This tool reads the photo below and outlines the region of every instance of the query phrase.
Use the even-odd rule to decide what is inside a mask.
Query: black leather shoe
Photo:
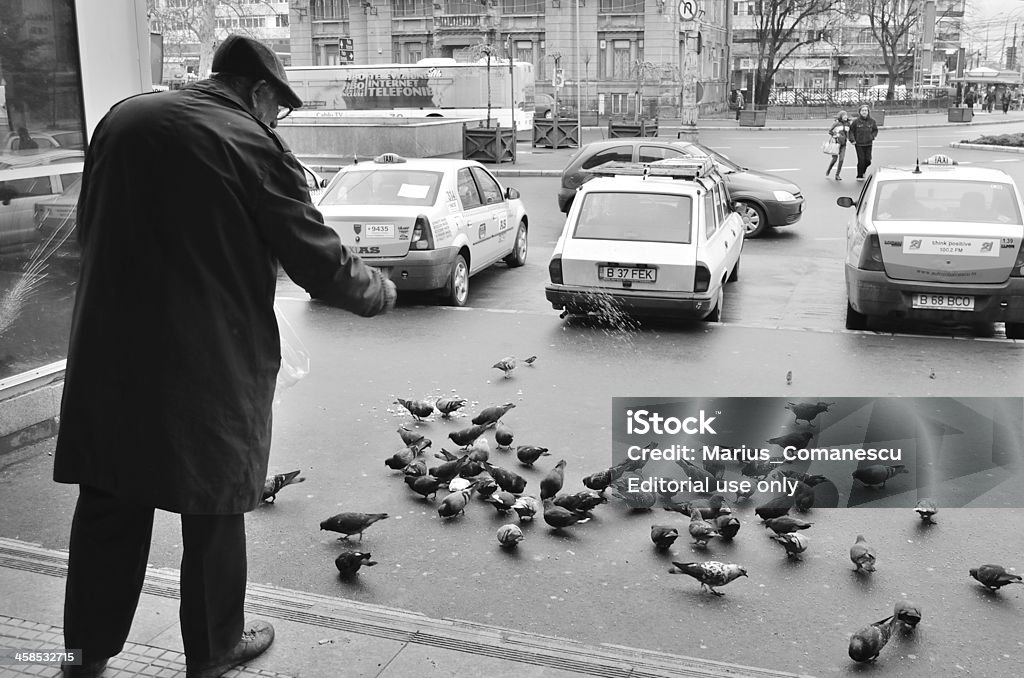
[[[62,665],[62,678],[98,678],[104,673],[109,659],[103,659],[90,662],[84,662],[79,665],[72,665],[68,664]]]
[[[225,656],[214,659],[199,667],[187,667],[186,678],[218,678],[235,666],[246,662],[260,655],[274,642],[274,627],[265,621],[255,620],[247,623],[241,638],[233,649]]]

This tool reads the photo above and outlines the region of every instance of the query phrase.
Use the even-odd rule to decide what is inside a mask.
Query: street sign
[[[343,37],[344,38],[339,38],[339,61],[342,63],[352,63],[355,61],[354,52],[354,44],[352,39]]]
[[[564,87],[565,83],[565,78],[564,69],[559,68],[554,70],[552,79],[552,83],[553,87],[558,88]]]
[[[698,11],[698,6],[696,0],[680,0],[678,7],[678,13],[683,21],[691,21],[696,18]]]

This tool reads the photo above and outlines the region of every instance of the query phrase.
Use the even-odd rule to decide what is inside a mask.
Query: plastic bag
[[[281,356],[281,363],[277,377],[275,394],[273,404],[277,405],[280,401],[280,395],[286,389],[294,385],[308,374],[310,367],[310,358],[306,348],[275,302],[274,309],[280,334]]]
[[[830,138],[822,143],[822,153],[829,155],[838,155],[839,151],[839,145],[838,141],[834,138]]]

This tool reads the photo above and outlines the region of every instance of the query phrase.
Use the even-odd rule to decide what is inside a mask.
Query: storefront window
[[[85,149],[81,76],[73,0],[14,0],[0,3],[0,380],[65,359],[79,263],[75,225],[75,214]]]

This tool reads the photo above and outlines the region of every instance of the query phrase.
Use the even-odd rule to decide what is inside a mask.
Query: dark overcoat
[[[88,148],[78,210],[78,228],[82,249],[81,272],[73,316],[54,472],[55,481],[89,485],[147,506],[187,514],[238,514],[257,506],[268,469],[272,402],[280,359],[280,336],[273,308],[278,265],[314,298],[368,317],[385,308],[382,277],[345,248],[312,205],[301,166],[277,134],[247,111],[240,98],[218,80],[205,80],[183,90],[140,95],[116,104],[99,123]]]

